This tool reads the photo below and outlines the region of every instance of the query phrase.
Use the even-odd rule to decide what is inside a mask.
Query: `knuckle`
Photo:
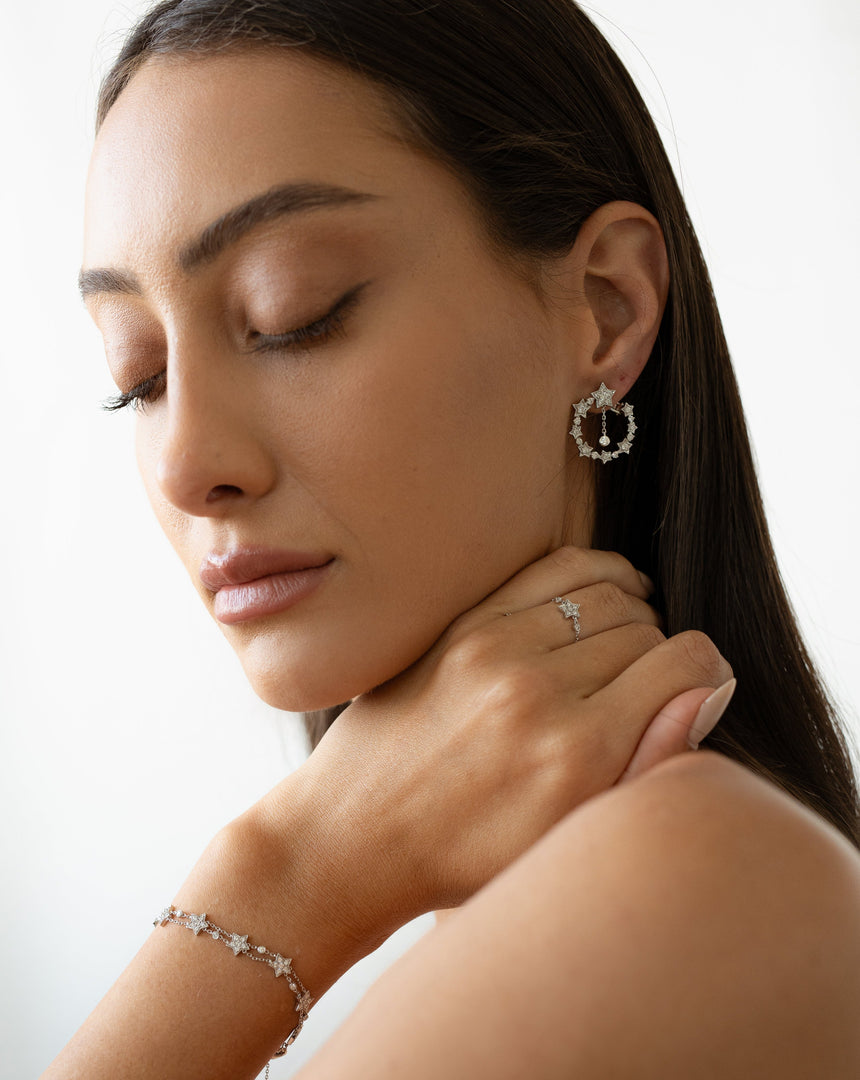
[[[630,603],[628,595],[616,584],[609,582],[602,582],[596,588],[598,602],[613,622],[624,620],[630,616]]]
[[[474,609],[470,609],[460,615],[453,621],[448,629],[449,638],[453,641],[458,641],[463,640],[469,635],[473,633],[483,625],[482,617],[480,612]]]
[[[494,720],[500,722],[514,718],[540,715],[544,708],[546,689],[544,680],[539,679],[532,668],[523,664],[515,664],[507,667],[494,678],[484,697],[484,702]]]
[[[446,656],[446,662],[456,669],[466,671],[484,668],[489,661],[497,655],[497,644],[491,631],[486,627],[481,627],[472,630],[451,644]]]
[[[632,563],[626,557],[615,551],[602,551],[602,558],[607,561],[620,576],[633,569]]]
[[[696,677],[703,676],[707,681],[720,670],[722,663],[721,654],[709,637],[701,631],[689,630],[678,634],[671,639],[676,649],[680,650],[683,665]]]
[[[657,626],[645,623],[634,623],[628,628],[635,650],[642,655],[665,643],[666,637]]]
[[[563,573],[570,575],[576,575],[582,570],[585,554],[584,549],[572,546],[564,546],[551,553],[549,557],[553,566]]]

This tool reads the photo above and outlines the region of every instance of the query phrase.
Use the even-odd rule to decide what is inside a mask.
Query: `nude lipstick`
[[[231,625],[284,612],[311,594],[324,580],[333,561],[330,555],[254,548],[250,549],[235,549],[225,553],[209,552],[200,567],[200,578],[205,587],[214,593],[213,608],[215,618],[224,625]]]

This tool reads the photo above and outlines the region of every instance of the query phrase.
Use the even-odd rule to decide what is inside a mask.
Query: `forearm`
[[[296,1023],[295,998],[284,978],[276,978],[272,968],[234,953],[204,933],[196,936],[183,927],[170,924],[156,927],[122,975],[43,1076],[45,1080],[137,1078],[231,1080],[256,1076]],[[277,828],[255,809],[223,830],[208,847],[172,901],[185,912],[206,913],[212,922],[292,959],[296,971],[315,1000],[364,955],[372,951],[391,930],[359,925],[345,885],[355,873],[343,844],[334,852],[315,824],[313,806],[299,800],[288,822]]]

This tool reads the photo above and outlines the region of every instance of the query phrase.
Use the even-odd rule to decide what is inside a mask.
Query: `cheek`
[[[361,355],[341,371],[341,383],[324,396],[330,405],[325,420],[330,436],[307,469],[314,469],[320,499],[330,500],[327,510],[365,539],[412,564],[419,556],[442,566],[452,547],[458,549],[457,559],[485,559],[504,548],[505,540],[530,554],[539,537],[546,539],[558,518],[564,461],[566,404],[557,417],[546,406],[553,396],[549,366],[536,361],[534,338],[522,321],[497,317],[492,328],[450,304],[443,322],[437,315],[444,303],[429,309],[413,304],[408,318],[361,344]]]
[[[493,334],[448,322],[443,330],[430,319],[410,319],[408,325],[362,348],[362,358],[353,355],[337,389],[317,395],[327,403],[324,437],[293,461],[303,488],[311,488],[325,518],[343,542],[342,575],[325,601],[324,649],[312,635],[298,643],[289,678],[266,654],[263,640],[256,639],[245,670],[256,673],[258,693],[285,708],[308,707],[306,702],[349,697],[387,681],[425,652],[458,615],[475,605],[525,565],[544,555],[558,534],[565,501],[563,493],[564,417],[557,426],[547,414],[545,398],[553,392],[547,375],[531,369],[522,332],[517,339],[508,326]],[[283,644],[273,641],[271,655],[283,665]],[[312,658],[325,654],[325,670]],[[305,697],[284,698],[300,688]],[[323,680],[312,686],[312,674]]]

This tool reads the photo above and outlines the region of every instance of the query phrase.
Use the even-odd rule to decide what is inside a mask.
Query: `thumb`
[[[723,715],[732,697],[737,684],[734,678],[715,690],[711,688],[699,688],[687,691],[668,702],[653,719],[643,734],[630,761],[617,782],[621,783],[645,772],[655,765],[676,755],[697,748],[700,742],[711,732]]]

